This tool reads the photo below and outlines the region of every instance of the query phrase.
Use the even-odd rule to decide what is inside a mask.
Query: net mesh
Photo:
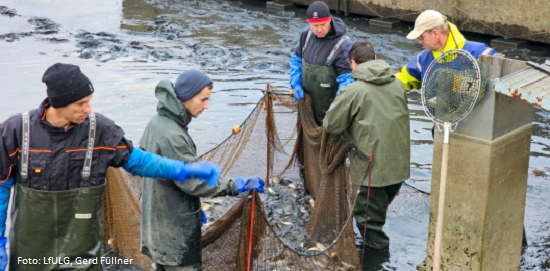
[[[134,264],[146,270],[150,270],[152,262],[148,257],[140,253],[140,234],[141,212],[140,202],[141,194],[141,179],[137,178],[128,178],[127,174],[122,169],[108,168],[106,178],[107,179],[103,207],[103,241],[109,244],[113,250],[123,255],[127,258],[132,259]]]
[[[466,116],[477,103],[481,101],[485,93],[486,80],[485,73],[483,65],[470,54],[462,50],[450,50],[442,53],[441,56],[434,60],[426,72],[423,83],[422,96],[422,101],[425,107],[426,111],[430,117],[439,122],[456,123]]]
[[[248,197],[224,216],[222,221],[238,221],[225,232],[226,224],[216,222],[207,229],[203,237],[203,270],[247,270],[249,245],[252,244],[250,264],[252,270],[354,270],[359,264],[352,223],[348,223],[358,187],[351,185],[346,157],[351,146],[341,137],[328,136],[321,127],[316,126],[313,115],[311,98],[307,97],[304,102],[297,103],[290,95],[278,92],[271,87],[258,106],[241,127],[241,133],[234,136],[200,158],[222,165],[222,174],[230,176],[240,176],[259,175],[268,179],[284,177],[307,180],[304,184],[305,188],[315,199],[315,205],[305,225],[310,242],[299,244],[292,244],[278,237],[276,231],[268,221],[268,217],[260,198],[256,195],[252,239],[252,243],[250,238],[251,214],[252,201]],[[228,251],[228,257],[223,260],[218,258],[219,248]],[[215,235],[220,232],[224,232],[219,239],[211,241]]]
[[[305,241],[295,243],[280,234],[278,225],[270,224],[266,205],[270,210],[280,208],[275,202],[262,202],[261,198],[252,192],[240,200],[226,213],[203,232],[202,241],[203,270],[210,270],[360,270],[360,265],[353,226],[352,213],[358,189],[358,185],[365,176],[368,161],[365,156],[358,154],[344,138],[327,135],[323,129],[315,124],[310,96],[298,103],[290,94],[280,92],[268,85],[264,96],[241,126],[240,133],[233,134],[215,148],[201,156],[200,160],[213,162],[219,165],[224,176],[259,176],[265,179],[267,186],[272,186],[283,178],[294,179],[307,190],[307,197],[313,197],[309,216],[304,215]],[[113,249],[126,257],[140,260],[134,262],[143,269],[149,270],[150,260],[139,253],[141,184],[139,178],[129,177],[120,169],[109,169],[104,207],[104,239],[112,245]],[[400,203],[399,195],[393,204],[395,210],[408,206],[407,201],[430,201],[424,193],[416,197],[406,192],[405,202]],[[350,155],[355,156],[350,163]]]

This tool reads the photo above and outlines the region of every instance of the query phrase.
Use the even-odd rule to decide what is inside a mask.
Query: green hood
[[[162,265],[175,266],[195,265],[201,262],[201,197],[236,196],[238,192],[233,179],[221,176],[216,187],[208,187],[204,182],[193,179],[182,183],[145,177],[142,183],[141,228],[141,251],[150,256],[154,262]],[[158,100],[157,113],[149,122],[140,141],[140,147],[149,152],[171,159],[191,163],[197,162],[196,148],[193,140],[188,133],[188,125],[192,118],[186,111],[182,103],[175,94],[173,83],[168,80],[163,80],[156,86],[155,93]]]
[[[383,60],[373,60],[361,64],[356,67],[352,72],[352,77],[356,80],[364,81],[370,83],[378,85],[382,85],[390,83],[394,81],[396,77],[392,71],[390,66]]]
[[[175,93],[174,87],[170,80],[162,80],[157,86],[155,90],[155,96],[159,101],[157,107],[157,111],[159,115],[169,118],[173,120],[180,125],[184,127],[188,126],[192,119],[192,116],[187,113],[184,107],[182,102],[178,99]]]

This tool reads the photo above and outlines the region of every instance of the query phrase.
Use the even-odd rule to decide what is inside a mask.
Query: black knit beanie
[[[42,81],[47,87],[47,96],[52,107],[57,108],[64,107],[81,99],[94,93],[94,89],[90,81],[80,70],[78,66],[67,64],[57,63],[47,69],[43,76]]]

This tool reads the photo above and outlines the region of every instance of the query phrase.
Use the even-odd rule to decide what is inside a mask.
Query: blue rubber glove
[[[0,237],[3,237],[6,227],[5,223],[6,223],[8,204],[9,206],[10,195],[10,191],[14,184],[14,179],[15,178],[11,177],[5,182],[0,184]]]
[[[10,197],[10,190],[14,184],[14,178],[10,177],[6,182],[0,184],[0,271],[4,271],[6,269],[8,262],[8,256],[6,252],[6,247],[7,239],[4,235],[6,227],[5,222],[6,224],[7,213]]]
[[[200,179],[205,181],[209,187],[214,187],[218,184],[218,180],[221,172],[219,168],[216,164],[208,162],[187,163],[167,158],[152,153],[146,152],[136,147],[135,147],[123,168],[132,174],[145,177],[165,179],[169,179],[180,182],[183,182],[190,179]]]
[[[8,241],[6,237],[0,237],[0,271],[5,271],[8,263],[8,256],[6,252],[6,245],[7,241]]]
[[[295,53],[293,53],[290,60],[290,84],[292,88],[294,91],[294,96],[295,100],[304,99],[304,92],[302,86],[302,58],[300,57]]]
[[[185,163],[180,161],[176,161],[182,164],[181,167],[176,167],[176,178],[172,179],[182,182],[189,179],[200,179],[205,181],[210,188],[217,186],[221,174],[221,170],[216,164],[209,162],[204,162],[204,161],[193,163]]]
[[[294,88],[293,86],[294,93],[293,95],[296,100],[298,101],[300,99],[304,99],[304,92],[302,87],[300,86],[295,86]]]
[[[264,193],[264,189],[265,181],[260,178],[255,176],[251,176],[253,177],[250,177],[246,180],[242,178],[236,178],[235,180],[235,184],[239,194],[243,192],[255,189],[260,193]]]
[[[337,95],[339,95],[342,88],[343,88],[356,81],[351,77],[351,73],[345,73],[340,75],[339,75],[336,80],[339,84],[339,88],[337,92]]]
[[[6,267],[8,267],[8,253],[6,253],[6,243],[8,243],[8,238],[2,236],[1,238],[0,236],[0,271],[2,271],[6,270]]]
[[[205,223],[207,223],[207,217],[205,212],[203,212],[205,211],[201,209],[202,214],[201,227],[204,226]]]

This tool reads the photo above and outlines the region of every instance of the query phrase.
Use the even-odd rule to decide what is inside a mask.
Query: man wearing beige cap
[[[407,38],[412,40],[418,38],[419,44],[423,45],[425,49],[417,55],[416,59],[412,60],[395,75],[404,85],[406,90],[416,89],[420,90],[422,80],[425,72],[432,61],[441,55],[441,52],[453,49],[461,49],[467,51],[477,58],[482,55],[487,55],[491,56],[497,53],[496,51],[483,43],[468,41],[465,38],[459,31],[456,25],[449,22],[446,17],[439,12],[434,10],[426,10],[419,15],[415,22],[414,30],[407,35]],[[524,248],[528,245],[524,228],[522,244]],[[435,130],[432,127],[432,138]]]
[[[423,45],[425,49],[417,55],[416,59],[412,60],[405,66],[396,75],[403,83],[407,91],[414,89],[420,89],[423,76],[428,67],[433,60],[441,55],[441,51],[445,51],[453,49],[461,49],[467,51],[477,58],[481,55],[493,55],[497,52],[485,44],[466,40],[455,25],[449,22],[446,17],[439,12],[434,10],[426,10],[418,16],[416,20],[414,30],[407,35],[407,38],[413,40],[418,38],[419,44]]]

